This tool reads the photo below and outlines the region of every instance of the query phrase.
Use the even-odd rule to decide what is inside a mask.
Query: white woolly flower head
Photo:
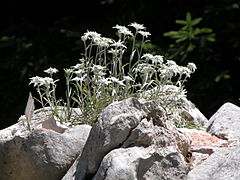
[[[33,84],[34,87],[39,86],[42,82],[42,77],[36,76],[35,77],[31,77],[30,79],[30,83],[28,84]]]
[[[146,27],[144,27],[144,25],[136,23],[136,22],[132,23],[128,26],[131,26],[135,28],[136,30],[137,31],[146,29]]]
[[[111,82],[111,80],[110,82],[108,78],[101,78],[97,81],[102,85],[107,85],[113,82]]]
[[[74,71],[74,69],[69,68],[65,68],[67,69],[64,69],[65,74],[68,75],[72,74]]]
[[[92,68],[92,71],[102,71],[106,69],[106,67],[105,66],[97,65],[94,64]]]
[[[122,80],[121,82],[118,78],[112,77],[111,77],[107,79],[114,83],[117,83],[122,86],[126,86],[125,85]]]
[[[144,55],[140,58],[147,60],[152,60],[154,56],[153,55],[149,53],[144,53],[146,54],[142,54]]]
[[[166,64],[169,66],[176,66],[177,65],[175,61],[171,60],[167,60]]]
[[[93,40],[101,37],[101,34],[98,33],[94,31],[88,31],[85,33],[84,34],[81,38],[82,41],[85,41],[89,39],[93,39]]]
[[[188,77],[190,77],[191,73],[192,73],[190,69],[187,67],[181,67],[181,72],[179,73],[186,75]]]
[[[159,55],[154,55],[147,53],[145,53],[141,58],[146,60],[147,61],[151,60],[153,64],[162,64],[163,62],[163,56]]]
[[[55,83],[56,81],[55,82],[52,78],[48,77],[41,77],[38,76],[30,78],[30,83],[28,84],[32,84],[35,86],[33,87],[38,86],[44,86],[42,85],[49,87],[50,85]]]
[[[121,47],[122,48],[126,48],[124,49],[128,48],[123,44],[123,42],[119,40],[117,42],[115,41],[110,45],[113,46],[117,48]]]
[[[83,69],[79,69],[73,72],[78,76],[82,76],[85,72],[85,70]]]
[[[49,87],[50,85],[55,83],[53,79],[49,77],[45,77],[41,80],[43,80],[43,85],[45,85]]]
[[[53,74],[57,73],[59,71],[55,68],[49,67],[51,68],[49,68],[45,70],[44,71],[44,72],[52,75]]]
[[[103,37],[98,37],[100,38],[95,38],[94,40],[94,44],[100,47],[109,47],[110,43],[114,42],[113,41],[112,39]]]
[[[120,49],[116,49],[110,48],[112,49],[108,50],[108,53],[115,55],[119,54],[121,51]]]
[[[154,67],[150,64],[146,63],[140,63],[142,64],[138,64],[137,67],[136,69],[135,67],[135,71],[138,72],[146,74],[150,73],[154,73],[155,71]]]
[[[131,81],[134,82],[134,79],[132,77],[128,76],[123,76],[123,80],[127,81]]]
[[[122,34],[128,36],[133,36],[132,32],[126,27],[124,26],[117,25],[113,27],[113,28],[117,29],[119,34]]]
[[[77,82],[81,80],[81,78],[80,77],[76,77],[72,79],[72,81],[76,81]]]
[[[80,77],[76,77],[72,79],[72,81],[81,82],[82,83],[87,76],[87,74],[84,74],[84,75]]]
[[[146,31],[140,31],[142,30],[138,31],[138,33],[142,35],[143,37],[147,37],[151,35],[152,34]]]
[[[188,63],[187,67],[191,72],[195,72],[195,71],[197,68],[195,64],[193,63]]]
[[[84,69],[85,68],[85,64],[83,63],[79,63],[74,66],[71,67],[74,69]]]
[[[165,57],[160,55],[156,55],[151,59],[154,65],[155,64],[162,64],[163,62],[163,57]]]

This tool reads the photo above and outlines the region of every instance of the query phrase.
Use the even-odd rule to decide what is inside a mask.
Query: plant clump
[[[30,82],[36,89],[39,96],[38,100],[43,107],[50,106],[54,116],[63,121],[71,121],[72,124],[81,123],[85,123],[90,124],[94,123],[98,115],[106,106],[115,101],[119,101],[129,97],[134,97],[143,98],[149,100],[155,100],[158,104],[164,110],[166,118],[170,118],[179,126],[183,125],[183,121],[181,117],[181,113],[183,109],[187,108],[186,103],[186,91],[184,88],[184,83],[196,69],[195,64],[189,62],[186,67],[177,65],[175,61],[171,60],[165,60],[163,56],[159,55],[153,55],[143,51],[144,45],[148,42],[147,38],[151,35],[142,24],[135,23],[131,23],[129,27],[117,25],[112,28],[117,29],[118,39],[116,40],[105,37],[98,33],[93,31],[87,31],[81,38],[84,45],[84,51],[81,58],[77,64],[69,68],[64,69],[66,88],[66,98],[62,99],[57,99],[56,91],[58,79],[53,76],[58,70],[51,67],[44,71],[50,76],[46,77],[40,77],[38,76],[30,78]],[[71,120],[72,107],[78,107],[81,112],[82,122]],[[64,116],[58,114],[57,107],[63,106],[65,111]],[[136,42],[140,37],[141,46],[136,46]]]

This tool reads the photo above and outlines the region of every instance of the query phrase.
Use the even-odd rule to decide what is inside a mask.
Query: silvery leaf
[[[25,110],[25,114],[27,123],[28,125],[28,129],[31,130],[30,125],[31,120],[34,112],[35,107],[34,104],[34,100],[31,93],[30,91],[27,103]]]

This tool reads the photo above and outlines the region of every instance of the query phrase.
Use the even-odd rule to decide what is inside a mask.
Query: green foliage
[[[198,126],[192,121],[185,121],[185,123],[183,127],[189,129],[197,129],[201,130],[202,129]]]
[[[222,80],[226,80],[231,78],[230,74],[229,76],[229,71],[223,71],[225,72],[221,72],[220,74],[215,77],[215,82],[217,83],[221,81]]]
[[[164,33],[164,36],[168,37],[175,40],[175,43],[170,45],[170,47],[166,56],[170,58],[172,58],[181,57],[181,61],[187,60],[186,59],[187,55],[196,49],[201,48],[207,45],[207,43],[216,41],[215,40],[215,34],[214,34],[212,29],[210,28],[199,28],[194,26],[198,25],[202,20],[202,18],[200,17],[192,19],[191,13],[187,12],[185,20],[176,20],[176,24],[182,25],[182,27],[177,31],[171,31]]]

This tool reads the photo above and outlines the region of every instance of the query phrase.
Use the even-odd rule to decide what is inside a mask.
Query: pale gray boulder
[[[83,125],[76,126],[72,128],[66,126],[62,126],[58,123],[52,121],[55,119],[50,118],[48,113],[37,110],[33,117],[31,124],[32,131],[28,131],[26,127],[24,126],[22,121],[10,127],[0,131],[0,179],[3,180],[41,180],[45,179],[50,180],[54,180],[61,179],[65,174],[76,158],[81,152],[87,139],[89,133],[91,129],[91,126]],[[59,133],[60,130],[63,133]],[[43,126],[47,128],[42,128]]]
[[[80,125],[82,126],[77,126],[69,130],[62,134],[53,131],[42,129],[36,129],[29,133],[24,136],[15,136],[14,138],[6,140],[0,140],[0,179],[4,179],[13,180],[17,179],[32,180],[40,180],[45,179],[52,180],[61,179],[67,171],[82,150],[85,143],[88,135],[90,131],[91,127],[86,125]]]
[[[204,161],[198,166],[197,166],[187,174],[186,180],[239,180],[240,178],[240,146],[235,146],[237,147],[225,148],[220,148],[211,155]]]
[[[104,178],[103,172],[107,171],[108,167],[106,166],[114,158],[116,153],[119,156],[117,161],[123,163],[117,167],[117,163],[111,167],[111,173],[106,177],[109,179],[113,178],[112,175],[127,171],[129,173],[123,173],[118,179],[130,179],[140,177],[151,177],[157,179],[164,179],[164,174],[173,174],[172,176],[168,175],[170,179],[175,179],[179,176],[182,179],[187,172],[187,169],[184,160],[183,154],[187,152],[190,148],[190,140],[176,129],[172,122],[163,117],[163,112],[154,101],[142,101],[135,98],[130,98],[122,101],[113,103],[104,109],[97,121],[93,126],[88,139],[81,155],[75,162],[63,179],[64,180],[70,180],[99,179]],[[138,161],[138,160],[150,166],[144,169],[142,164],[137,162],[132,164],[129,162]],[[166,162],[160,159],[170,158],[171,156],[173,159]],[[174,164],[174,168],[170,169],[163,167],[170,167],[170,163]],[[127,156],[120,156],[121,153],[125,154]],[[142,158],[146,158],[146,161],[141,161]],[[132,156],[128,156],[128,154],[136,154]]]
[[[96,180],[102,180],[104,179],[109,180],[113,179],[117,180],[124,179],[172,179],[176,180],[185,177],[187,170],[186,166],[181,154],[177,151],[175,137],[172,132],[165,128],[153,125],[152,121],[148,121],[147,119],[143,119],[135,129],[133,129],[128,139],[123,143],[122,147],[111,151],[104,157],[96,174],[93,179]]]
[[[190,108],[188,110],[184,110],[182,113],[183,117],[188,121],[192,121],[198,128],[201,128],[206,129],[208,121],[208,119],[200,112],[198,108],[194,107]]]
[[[232,140],[240,140],[240,107],[237,106],[231,103],[225,103],[224,105],[220,107],[218,111],[211,117],[208,124],[207,131],[211,134],[223,139]]]
[[[107,154],[102,161],[101,165],[100,165],[99,169],[93,179],[94,180],[142,180],[140,179],[153,180],[170,179],[174,180],[183,179],[186,175],[187,169],[180,156],[178,152],[174,152],[173,149],[166,149],[168,148],[160,149],[149,147],[145,148],[140,146],[132,146],[134,147],[116,149]]]
[[[192,169],[199,165],[206,160],[209,156],[209,154],[207,153],[192,152],[191,162],[190,160],[189,165],[191,170]]]

